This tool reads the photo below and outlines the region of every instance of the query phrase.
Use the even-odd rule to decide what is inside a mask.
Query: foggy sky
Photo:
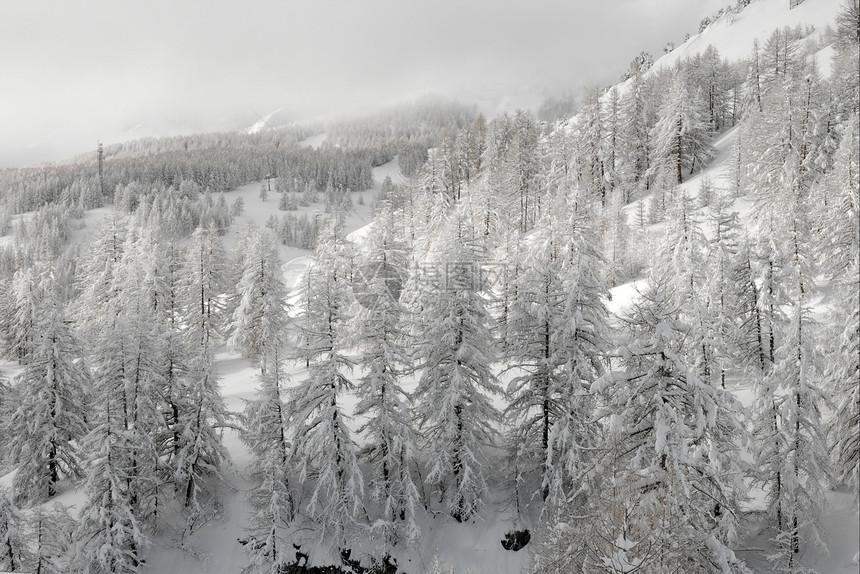
[[[699,19],[716,11],[726,0],[531,0],[523,2],[458,0],[186,0],[166,2],[55,0],[35,2],[0,2],[0,168],[64,158],[94,148],[98,139],[108,144],[133,137],[249,127],[262,115],[278,110],[295,119],[356,107],[367,107],[427,90],[485,102],[537,103],[537,96],[615,81],[633,57],[644,49],[657,57],[668,40],[680,44],[686,32],[697,32]]]

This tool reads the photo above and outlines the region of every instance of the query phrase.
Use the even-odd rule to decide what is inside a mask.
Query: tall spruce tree
[[[419,456],[416,431],[412,422],[411,400],[402,387],[402,379],[411,362],[405,330],[406,311],[400,299],[407,272],[407,252],[401,229],[389,204],[383,203],[377,210],[372,227],[362,246],[362,252],[358,259],[359,268],[353,290],[357,303],[351,326],[351,337],[359,352],[357,362],[365,374],[355,389],[359,399],[354,414],[367,420],[357,430],[368,442],[358,455],[372,465],[369,477],[370,494],[376,505],[377,518],[373,527],[385,544],[414,543],[420,534],[416,513],[420,504],[419,492],[414,478]]]
[[[809,234],[805,225],[808,221],[806,203],[797,198],[792,204],[784,229],[788,247],[781,280],[787,309],[785,319],[780,322],[773,367],[769,374],[770,403],[765,405],[774,421],[768,438],[779,447],[765,449],[759,457],[760,472],[759,479],[768,495],[768,511],[776,519],[774,539],[779,551],[771,556],[772,563],[789,571],[800,568],[799,559],[802,543],[817,546],[823,545],[817,526],[819,514],[825,503],[824,492],[830,481],[830,467],[822,421],[821,407],[824,401],[821,351],[814,341],[818,330],[811,316],[810,299],[816,290],[814,269],[809,246]]]
[[[87,501],[81,509],[74,538],[78,546],[75,561],[75,567],[84,572],[137,573],[141,565],[143,549],[146,539],[139,515],[139,501],[138,482],[143,478],[148,483],[149,475],[142,473],[140,452],[145,443],[137,444],[143,437],[129,431],[135,410],[127,389],[130,382],[126,375],[125,347],[117,315],[114,311],[108,313],[93,361],[95,368],[92,428],[83,443],[83,450],[88,453],[86,486]]]
[[[632,77],[630,87],[622,97],[621,104],[621,115],[619,165],[618,171],[621,184],[623,203],[640,198],[647,188],[648,182],[647,174],[649,167],[649,134],[655,113],[647,82],[639,72]]]
[[[21,512],[14,504],[11,494],[4,488],[0,488],[0,567],[11,572],[23,572],[29,565],[30,556],[26,542],[24,527],[24,518]]]
[[[623,370],[607,390],[612,405],[606,410],[625,424],[620,427],[623,455],[607,466],[615,473],[613,485],[626,489],[628,513],[607,540],[623,535],[625,540],[637,543],[629,555],[640,557],[653,570],[678,568],[684,571],[743,572],[743,565],[730,549],[736,544],[741,510],[739,505],[745,493],[742,471],[738,463],[739,447],[745,432],[740,420],[740,404],[733,396],[701,379],[700,370],[686,354],[685,340],[695,326],[685,322],[674,298],[667,291],[672,288],[656,277],[627,321],[632,339],[621,350]]]
[[[87,392],[90,382],[89,374],[83,363],[83,351],[69,326],[63,309],[57,297],[50,274],[44,273],[41,280],[42,296],[36,304],[31,355],[23,372],[17,377],[15,388],[17,397],[16,406],[3,426],[9,458],[19,466],[14,481],[15,499],[30,502],[41,502],[57,494],[58,481],[64,477],[78,478],[81,474],[81,456],[78,445],[87,432]]]
[[[246,571],[274,574],[281,572],[288,553],[292,548],[287,541],[287,530],[296,515],[296,497],[290,475],[293,459],[293,448],[290,438],[289,416],[284,399],[285,391],[283,387],[288,378],[284,367],[282,350],[275,347],[270,349],[264,359],[265,367],[261,369],[259,393],[256,399],[247,403],[241,417],[243,442],[247,445],[252,455],[248,471],[252,486],[248,494],[248,501],[251,508],[250,524],[245,547],[250,563]]]
[[[549,496],[564,498],[569,495],[579,466],[595,436],[588,426],[593,405],[588,398],[590,385],[603,373],[603,356],[608,350],[605,309],[599,297],[605,290],[598,276],[601,259],[596,250],[595,237],[585,220],[584,213],[574,211],[563,193],[558,193],[537,229],[525,254],[509,313],[509,343],[505,351],[505,360],[518,371],[507,388],[511,401],[507,412],[514,430],[513,438],[519,449],[528,456],[517,465],[519,471],[538,470],[538,489],[545,500]]]
[[[73,535],[76,524],[74,519],[70,515],[67,508],[58,503],[49,506],[41,505],[34,508],[28,517],[27,524],[33,546],[31,571],[35,574],[64,574],[71,571],[71,565],[73,545]]]
[[[79,547],[75,566],[82,571],[137,572],[141,562],[141,553],[145,540],[142,515],[146,513],[155,480],[155,422],[160,414],[154,402],[152,373],[146,368],[148,357],[146,326],[137,325],[144,303],[135,301],[133,293],[140,279],[134,259],[134,233],[127,233],[123,221],[109,217],[91,242],[81,278],[82,292],[77,304],[78,316],[90,347],[93,370],[93,408],[89,433],[83,441],[83,452],[88,453],[86,491],[87,501],[81,510],[74,538]],[[125,302],[133,305],[127,310],[124,306]]]
[[[221,465],[228,456],[215,426],[225,424],[228,414],[220,393],[220,380],[214,361],[214,350],[222,319],[222,304],[220,298],[224,291],[223,252],[216,230],[211,227],[206,229],[198,228],[192,236],[192,244],[187,254],[186,265],[186,283],[182,286],[181,295],[185,311],[182,318],[185,328],[185,344],[188,351],[187,394],[179,413],[179,447],[175,452],[173,468],[176,492],[193,515],[201,511],[214,496],[214,488],[221,476]]]
[[[227,341],[228,345],[250,359],[252,364],[261,368],[265,367],[263,359],[270,348],[283,345],[286,332],[287,312],[286,298],[287,294],[282,265],[273,234],[256,229],[245,242],[246,252],[241,259],[242,263],[241,275],[236,289],[238,305],[234,311],[229,327],[230,335]]]
[[[329,221],[320,234],[314,261],[306,271],[299,322],[299,352],[307,367],[307,377],[293,390],[290,402],[290,414],[295,423],[292,438],[296,455],[295,463],[300,482],[308,483],[309,497],[306,509],[310,517],[318,523],[321,538],[331,544],[341,546],[360,529],[363,510],[364,478],[357,459],[357,449],[341,401],[343,394],[355,387],[346,374],[353,369],[353,360],[345,356],[347,331],[350,271],[341,221]]]
[[[501,389],[490,367],[495,358],[490,343],[491,318],[483,294],[479,255],[463,233],[467,226],[456,211],[449,219],[428,263],[437,272],[417,282],[423,304],[418,321],[417,366],[421,373],[416,393],[416,410],[420,430],[427,442],[426,449],[430,468],[426,481],[436,485],[450,515],[459,522],[471,519],[486,501],[488,462],[486,449],[498,444],[496,425],[501,415],[490,401]]]
[[[837,480],[853,486],[855,494],[860,494],[860,299],[860,187],[860,121],[855,113],[846,124],[840,148],[836,155],[834,168],[837,184],[838,196],[828,206],[826,213],[830,222],[822,247],[828,254],[827,274],[837,283],[837,291],[831,315],[834,323],[837,344],[829,355],[826,376],[833,383],[830,392],[836,411],[829,428]]]
[[[684,355],[683,341],[691,327],[682,321],[668,289],[655,278],[625,321],[630,337],[619,349],[621,370],[595,384],[594,392],[602,397],[603,408],[598,410],[597,420],[602,422],[602,439],[593,454],[594,462],[580,473],[580,494],[549,508],[546,539],[535,557],[542,567],[559,564],[568,570],[607,570],[611,572],[668,572],[673,571],[746,572],[730,547],[736,544],[744,486],[738,461],[739,441],[744,431],[739,419],[739,403],[729,394],[702,381]]]
[[[696,93],[691,94],[682,76],[678,74],[672,81],[659,113],[659,119],[651,131],[650,140],[652,145],[649,172],[650,178],[660,181],[669,186],[682,183],[685,178],[685,174],[690,175],[697,169],[702,169],[712,154],[708,127],[701,95]]]

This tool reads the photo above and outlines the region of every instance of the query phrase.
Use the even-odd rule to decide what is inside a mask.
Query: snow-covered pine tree
[[[768,91],[773,85],[788,81],[799,79],[802,75],[804,66],[802,50],[803,50],[802,41],[804,34],[803,27],[799,25],[793,28],[787,26],[775,29],[763,44],[761,52],[761,77],[764,90]],[[770,106],[765,102],[766,109]]]
[[[98,343],[93,360],[95,367],[92,428],[82,444],[82,450],[88,453],[86,491],[87,500],[81,509],[74,537],[77,547],[74,567],[83,572],[135,573],[139,571],[142,550],[146,540],[139,517],[138,494],[135,483],[142,478],[150,478],[147,474],[139,475],[140,445],[134,442],[141,435],[128,432],[134,409],[126,390],[128,383],[125,370],[126,358],[117,312],[109,308],[105,314],[101,339]]]
[[[158,439],[159,450],[164,462],[159,468],[161,479],[160,487],[175,490],[174,466],[181,447],[181,413],[187,409],[186,403],[189,399],[188,376],[188,363],[189,357],[182,319],[183,311],[182,288],[185,278],[183,274],[184,254],[173,242],[156,240],[152,246],[157,254],[154,262],[156,266],[151,280],[154,313],[156,321],[154,328],[160,354],[155,360],[161,382],[160,396],[165,426],[162,434]]]
[[[12,277],[6,275],[0,278],[0,320],[6,325],[10,325],[14,322],[15,304],[14,298],[12,295]],[[0,337],[0,356],[7,357],[14,355],[9,346],[9,337]]]
[[[651,148],[649,178],[670,186],[684,182],[684,173],[692,174],[697,168],[702,168],[712,154],[707,121],[705,117],[705,107],[700,94],[691,94],[681,74],[675,74],[659,112],[659,119],[650,132]]]
[[[576,143],[577,155],[576,153],[578,171],[580,175],[578,183],[589,199],[597,198],[601,206],[605,206],[607,198],[606,163],[600,95],[599,90],[593,89],[587,95],[582,108],[577,115]]]
[[[353,368],[353,361],[344,354],[347,334],[350,271],[340,219],[331,219],[321,230],[313,263],[307,269],[301,297],[302,307],[299,319],[299,355],[308,366],[307,378],[294,388],[289,406],[291,417],[295,422],[292,438],[296,455],[295,462],[300,482],[310,484],[310,497],[306,508],[310,517],[318,523],[321,540],[341,547],[359,528],[363,509],[364,479],[356,457],[357,449],[348,426],[348,418],[339,402],[344,392],[355,388],[346,373]]]
[[[508,173],[510,178],[509,189],[514,194],[513,198],[518,207],[515,213],[519,231],[524,234],[532,227],[540,208],[541,193],[538,176],[538,162],[537,155],[539,134],[537,122],[533,115],[530,111],[518,110],[513,119],[513,131],[508,160],[510,167]]]
[[[649,87],[642,75],[638,72],[632,76],[630,87],[621,98],[621,127],[619,133],[620,144],[618,173],[621,182],[622,200],[625,204],[640,197],[645,193],[648,183],[647,175],[649,167],[649,134],[655,114]]]
[[[833,385],[831,393],[837,409],[829,426],[836,477],[839,481],[852,487],[856,496],[860,496],[860,302],[857,295],[860,291],[860,265],[856,263],[846,271],[854,276],[854,281],[846,286],[841,308],[847,310],[836,327],[841,330],[837,339],[838,344],[833,354],[829,358],[829,368],[826,374]]]
[[[749,60],[749,66],[746,74],[746,78],[742,86],[742,98],[744,111],[746,114],[759,112],[760,113],[764,111],[763,92],[763,76],[760,41],[756,38],[753,42],[753,48]]]
[[[525,262],[516,280],[515,297],[508,307],[504,359],[516,373],[506,390],[512,399],[505,414],[512,426],[510,437],[511,446],[517,454],[515,479],[518,507],[520,503],[519,491],[525,491],[527,504],[536,491],[540,491],[544,500],[549,494],[549,461],[553,458],[549,452],[550,431],[559,414],[561,395],[566,381],[558,368],[568,359],[558,347],[559,339],[556,335],[566,309],[564,289],[559,261],[559,246],[547,240],[545,231],[546,223],[541,222]],[[531,477],[532,485],[521,484],[537,471],[538,477]]]
[[[491,344],[491,319],[484,296],[479,254],[462,233],[467,226],[458,213],[450,216],[431,258],[427,263],[439,271],[417,282],[423,302],[417,327],[418,339],[416,351],[420,380],[415,394],[417,418],[425,440],[430,469],[426,479],[437,486],[449,513],[459,522],[469,520],[479,511],[485,500],[487,485],[487,448],[498,444],[496,424],[500,416],[490,397],[502,391],[490,367],[495,358]],[[432,279],[434,275],[444,279],[440,284]]]
[[[845,114],[860,114],[860,57],[860,2],[856,0],[844,0],[836,20],[836,35],[833,45],[834,49],[832,63],[831,80],[839,102],[839,106]]]
[[[192,235],[192,242],[187,253],[182,273],[186,279],[181,286],[181,307],[185,310],[181,320],[186,324],[189,340],[193,341],[195,349],[210,348],[214,343],[214,339],[222,334],[224,304],[220,297],[226,290],[225,256],[223,247],[215,229],[211,228],[197,228]]]
[[[623,194],[620,190],[611,196],[606,207],[603,211],[603,249],[608,266],[603,274],[607,283],[611,285],[617,285],[622,283],[635,275],[637,271],[635,244],[631,237],[631,231],[627,221],[627,215],[623,210]]]
[[[34,344],[33,340],[36,336],[37,310],[39,303],[43,296],[42,290],[38,279],[41,272],[32,266],[17,269],[12,279],[10,305],[8,309],[9,321],[2,334],[4,345],[4,353],[6,357],[16,360],[20,364],[26,364],[30,359]]]
[[[478,114],[473,123],[463,130],[463,142],[461,146],[463,158],[461,164],[461,169],[463,178],[468,186],[480,176],[483,170],[482,160],[486,144],[486,137],[487,129],[486,120],[483,114]]]
[[[539,471],[534,493],[541,492],[544,499],[551,495],[559,500],[568,497],[585,452],[594,439],[593,425],[589,425],[593,405],[588,396],[590,386],[603,372],[603,356],[608,350],[605,309],[599,298],[605,290],[597,274],[602,258],[597,254],[594,235],[585,221],[584,213],[567,204],[567,194],[557,193],[532,237],[522,264],[509,314],[509,344],[505,351],[505,360],[520,373],[513,378],[508,388],[511,401],[507,413],[515,430],[513,436],[518,448],[532,457],[518,462],[518,471]]]
[[[455,202],[460,200],[461,186],[458,154],[455,149],[455,138],[451,135],[444,137],[438,146],[428,151],[428,158],[421,171],[421,181],[423,188],[434,194],[442,194],[447,202]]]
[[[539,206],[542,182],[538,179],[539,157],[539,137],[537,124],[531,113],[519,111],[513,118],[505,114],[491,121],[483,165],[487,166],[486,178],[481,180],[475,199],[476,207],[470,214],[474,219],[467,218],[467,224],[473,226],[476,234],[482,233],[498,243],[510,234],[517,232],[522,233],[533,225]],[[442,225],[448,210],[439,212],[438,222]]]
[[[28,531],[33,549],[32,556],[32,565],[30,571],[34,574],[65,574],[71,571],[73,536],[76,524],[66,508],[58,503],[49,506],[39,505],[32,510],[27,520]]]
[[[24,517],[20,511],[13,502],[11,494],[4,488],[0,487],[0,567],[11,572],[22,572],[29,567],[30,556],[26,541],[26,535],[24,529]]]
[[[127,225],[124,219],[115,213],[104,218],[90,240],[78,266],[78,281],[80,294],[73,305],[72,314],[81,331],[82,340],[87,344],[98,336],[98,328],[106,307],[115,296],[115,288],[114,275],[118,269],[127,231]]]
[[[825,503],[825,492],[831,477],[821,410],[824,400],[821,348],[815,343],[817,327],[811,316],[810,299],[816,290],[812,257],[809,247],[808,210],[804,201],[797,199],[792,203],[784,229],[789,249],[782,280],[787,308],[785,320],[780,323],[780,335],[768,384],[773,391],[770,397],[776,417],[771,439],[783,445],[783,450],[766,449],[759,458],[760,472],[758,478],[768,496],[768,511],[777,518],[774,539],[779,550],[769,557],[776,566],[787,571],[800,569],[799,556],[802,543],[817,547],[824,545],[817,527],[818,516]]]
[[[179,413],[180,448],[175,451],[174,468],[176,490],[193,516],[200,511],[213,496],[213,485],[220,477],[221,466],[227,455],[215,426],[224,424],[229,416],[220,393],[218,372],[214,364],[215,338],[220,334],[222,303],[220,297],[224,291],[223,250],[215,228],[198,228],[194,233],[185,264],[186,281],[181,287],[185,344],[188,351],[187,366],[188,370],[186,398]]]
[[[829,205],[827,212],[829,224],[822,250],[828,253],[827,274],[837,282],[837,293],[831,314],[835,327],[837,344],[829,356],[826,378],[833,382],[830,391],[836,410],[829,428],[837,480],[852,486],[856,494],[860,496],[860,299],[860,204],[860,122],[856,113],[847,121],[840,148],[836,154],[834,169],[838,195]]]
[[[607,194],[611,196],[620,190],[621,180],[619,170],[621,163],[620,158],[622,147],[623,133],[622,135],[623,118],[621,110],[621,96],[617,86],[613,86],[606,95],[605,104],[601,110],[603,131],[602,153],[604,157],[604,179],[606,183]]]
[[[779,549],[768,557],[773,565],[788,572],[800,570],[799,556],[802,543],[814,547],[825,547],[817,525],[819,514],[825,503],[825,493],[829,480],[829,461],[819,405],[823,398],[822,391],[815,386],[815,373],[802,336],[807,329],[808,309],[797,307],[792,309],[789,317],[790,325],[783,344],[777,348],[776,362],[771,373],[772,379],[783,383],[770,383],[777,391],[771,395],[777,415],[777,427],[771,438],[783,447],[761,451],[782,458],[771,460],[762,455],[759,462],[765,471],[761,476],[761,482],[768,495],[768,511],[780,518],[773,539]],[[778,468],[776,473],[767,469]]]
[[[714,329],[706,284],[706,254],[708,242],[701,225],[701,214],[695,209],[693,201],[682,187],[678,187],[668,214],[667,231],[661,252],[653,261],[652,268],[660,283],[667,286],[667,292],[684,321],[692,327],[684,340],[684,352],[686,359],[695,369],[704,382],[711,383],[711,377],[717,369],[714,347],[715,340],[710,336]]]
[[[740,404],[732,395],[711,385],[700,377],[698,368],[685,353],[685,341],[695,326],[684,322],[673,297],[666,291],[672,288],[655,277],[628,320],[632,338],[621,350],[624,369],[606,390],[611,398],[607,410],[625,423],[621,468],[609,464],[620,485],[630,484],[631,505],[629,540],[653,542],[656,550],[647,560],[665,567],[672,563],[684,571],[726,572],[741,571],[742,566],[730,549],[736,543],[740,514],[739,503],[745,492],[739,461],[739,445],[745,432],[740,420]]]
[[[525,258],[522,252],[521,235],[515,231],[506,236],[502,244],[497,246],[497,259],[506,263],[499,266],[495,286],[498,290],[492,303],[496,310],[495,313],[494,330],[498,347],[504,353],[510,342],[510,327],[509,323],[512,303],[515,300],[518,286],[517,279],[521,272],[521,261]]]
[[[229,328],[230,334],[227,343],[229,347],[240,352],[251,361],[252,365],[264,368],[263,359],[270,348],[283,345],[286,333],[287,313],[286,299],[287,289],[284,281],[283,268],[273,233],[263,230],[254,230],[244,243],[246,251],[241,259],[242,265],[241,274],[237,287],[238,306],[234,310]]]
[[[732,195],[727,192],[718,192],[712,204],[712,218],[713,239],[708,243],[705,282],[708,321],[705,339],[709,342],[714,364],[713,381],[719,380],[721,388],[725,388],[726,372],[731,369],[740,369],[751,366],[750,359],[757,343],[751,335],[754,318],[749,311],[755,310],[755,302],[747,303],[748,289],[755,289],[748,276],[746,253],[740,220],[737,212],[732,210]]]
[[[671,571],[744,572],[744,566],[729,549],[735,544],[740,517],[739,503],[745,491],[739,464],[739,443],[745,430],[739,420],[739,403],[729,394],[703,381],[685,354],[685,340],[692,327],[683,321],[675,298],[667,292],[670,288],[656,272],[625,322],[631,332],[619,351],[621,370],[591,387],[602,400],[595,419],[602,422],[603,438],[592,454],[594,461],[581,476],[579,500],[565,500],[549,510],[548,541],[535,556],[540,565],[563,564],[565,568],[617,572],[667,572]]]
[[[286,560],[287,552],[293,548],[288,546],[286,532],[296,513],[295,496],[290,476],[292,465],[293,448],[290,439],[289,415],[283,397],[287,374],[284,368],[282,350],[272,346],[262,360],[267,364],[261,369],[259,394],[255,400],[247,402],[241,418],[242,430],[241,438],[253,455],[248,470],[252,486],[247,495],[251,510],[250,523],[245,550],[249,557],[249,566],[245,572],[278,574]]]
[[[4,420],[8,420],[14,410],[11,389],[5,377],[0,373],[0,417]],[[0,452],[7,453],[7,443],[8,439],[6,433],[0,433]],[[6,457],[0,457],[0,468],[5,470],[7,462]]]
[[[15,390],[16,397],[15,406],[2,425],[8,456],[18,467],[14,482],[15,500],[27,502],[41,502],[55,495],[59,480],[64,477],[77,478],[82,473],[78,444],[87,432],[87,394],[90,384],[90,376],[83,362],[83,351],[69,325],[54,288],[51,274],[47,271],[39,280],[42,294],[34,310],[34,331],[31,354],[24,370],[16,379]]]
[[[351,323],[351,339],[360,352],[356,363],[365,372],[355,390],[359,399],[354,415],[367,419],[356,431],[366,438],[367,445],[358,455],[371,464],[369,480],[371,498],[376,504],[373,528],[386,546],[402,542],[412,545],[421,534],[416,519],[416,512],[421,503],[413,472],[418,463],[417,436],[411,420],[410,399],[401,386],[402,375],[411,363],[405,331],[405,309],[399,298],[406,279],[408,256],[397,217],[388,202],[382,202],[376,212],[372,226],[362,246],[362,253],[358,259],[358,280],[352,289],[357,303]]]
[[[800,568],[798,561],[801,544],[817,545],[820,540],[815,525],[818,512],[823,504],[823,490],[830,478],[820,417],[823,402],[821,350],[814,342],[819,330],[811,315],[811,298],[815,292],[816,262],[810,246],[816,232],[811,222],[820,219],[818,202],[811,201],[810,189],[829,162],[828,140],[819,121],[828,106],[814,73],[801,80],[802,61],[797,55],[797,33],[784,29],[769,40],[766,52],[769,69],[763,100],[765,112],[754,112],[749,118],[751,136],[745,140],[751,152],[745,172],[755,199],[753,215],[761,240],[762,278],[760,296],[768,365],[759,380],[754,435],[758,450],[758,479],[768,496],[768,507],[778,549],[772,556],[777,567],[790,570]]]
[[[103,337],[113,337],[121,340],[119,344],[124,362],[121,377],[126,392],[122,402],[126,428],[122,438],[127,441],[129,463],[128,472],[129,489],[137,518],[144,524],[150,524],[156,518],[163,494],[158,487],[158,477],[162,460],[162,452],[157,441],[166,433],[165,406],[161,392],[163,388],[162,371],[159,364],[164,340],[159,337],[157,307],[159,287],[157,252],[152,233],[140,228],[131,228],[128,232],[119,265],[115,273],[115,298],[105,310],[115,315],[115,322],[103,321]],[[98,345],[106,347],[108,352],[118,344],[103,338]],[[99,356],[94,363],[99,366],[104,359]]]
[[[91,430],[82,443],[82,452],[88,453],[86,492],[88,498],[82,509],[74,538],[79,547],[75,567],[85,571],[100,568],[113,572],[136,572],[140,563],[140,553],[144,540],[140,516],[150,516],[155,502],[152,486],[157,480],[154,470],[157,457],[154,443],[161,413],[157,404],[154,373],[148,367],[151,340],[142,326],[136,324],[146,305],[136,300],[136,286],[141,279],[134,251],[135,234],[126,232],[124,221],[111,216],[105,220],[90,245],[80,278],[82,292],[76,304],[77,314],[91,352],[93,375],[92,411],[89,420]]]

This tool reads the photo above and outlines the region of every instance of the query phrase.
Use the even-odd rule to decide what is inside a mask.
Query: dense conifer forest
[[[0,171],[0,556],[0,572],[145,573],[166,545],[195,560],[194,538],[225,519],[230,500],[242,503],[242,532],[234,547],[247,573],[319,572],[331,556],[342,573],[483,572],[457,561],[456,551],[423,543],[447,527],[465,536],[496,520],[511,537],[492,551],[506,554],[517,538],[517,570],[539,573],[809,572],[807,556],[829,544],[820,522],[834,491],[857,504],[860,489],[860,5],[845,0],[827,30],[785,26],[756,41],[745,59],[728,61],[715,46],[660,67],[647,53],[636,58],[619,84],[587,91],[576,114],[551,124],[524,109],[487,118],[470,105],[435,98],[348,119],[270,126],[254,133],[205,134],[113,144],[65,162]],[[249,386],[238,409],[229,407],[221,390],[239,360]],[[269,214],[259,225],[238,226],[251,201]],[[347,233],[359,203],[374,217],[361,231]],[[310,256],[299,274],[281,257],[287,248]],[[755,2],[741,0],[712,22],[742,16]],[[374,181],[375,170],[394,161],[403,177]],[[238,193],[252,184],[259,196]]]

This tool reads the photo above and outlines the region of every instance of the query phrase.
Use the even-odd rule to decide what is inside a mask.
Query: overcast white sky
[[[553,93],[614,80],[641,49],[658,56],[667,41],[682,42],[685,33],[697,31],[699,19],[712,13],[729,0],[432,0],[286,0],[66,1],[15,2],[0,0],[0,168],[58,159],[96,147],[96,140],[110,143],[138,135],[162,135],[251,125],[262,114],[281,109],[296,118],[395,99],[420,91],[437,91],[467,99],[528,101],[527,94]]]

